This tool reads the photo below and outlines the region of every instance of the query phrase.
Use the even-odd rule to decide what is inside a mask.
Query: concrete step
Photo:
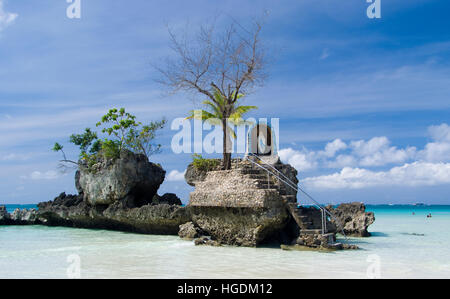
[[[277,185],[272,183],[264,182],[257,182],[257,184],[256,184],[258,187],[263,189],[270,188],[279,190]]]
[[[252,179],[263,180],[267,180],[267,175],[261,174],[251,174],[248,176]]]
[[[307,235],[311,235],[322,234],[322,230],[320,229],[302,229],[301,231],[300,229],[300,234]]]
[[[261,174],[266,173],[265,171],[261,169],[256,169],[256,168],[254,169],[248,168],[246,169],[241,169],[241,173],[246,174]]]

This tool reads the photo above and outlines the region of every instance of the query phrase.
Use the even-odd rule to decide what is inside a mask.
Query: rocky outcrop
[[[67,195],[63,193],[52,201],[39,204],[39,218],[45,225],[108,229],[150,234],[178,234],[179,226],[190,221],[189,209],[181,207],[181,200],[174,194],[169,193],[159,196],[157,192],[165,177],[165,172],[162,167],[148,161],[147,157],[143,155],[137,155],[130,152],[123,152],[120,158],[115,160],[99,159],[96,164],[89,166],[81,165],[75,176],[75,184],[79,195]]]
[[[179,226],[179,230],[178,234],[180,238],[187,239],[193,239],[198,238],[204,235],[204,232],[198,227],[193,224],[195,223],[189,222]]]
[[[194,225],[200,228],[202,232],[213,240],[223,244],[254,247],[262,244],[281,239],[285,229],[291,219],[284,205],[285,200],[295,201],[296,194],[290,193],[272,177],[268,176],[264,170],[254,168],[249,161],[233,160],[232,170],[221,170],[217,169],[206,172],[197,171],[191,164],[188,168],[185,177],[188,183],[195,186],[195,191],[191,193],[188,207],[191,207],[191,218]],[[277,167],[288,172],[289,167],[280,163]],[[291,176],[296,176],[296,171],[292,168]]]
[[[334,214],[338,221],[332,220],[336,226],[338,230],[343,229],[344,233],[348,236],[363,237],[369,237],[368,227],[375,222],[375,217],[373,212],[366,212],[366,208],[364,203],[346,203],[342,204],[335,208],[331,206],[327,207],[330,211]]]
[[[38,218],[38,214],[36,209],[15,209],[12,214],[8,213],[5,206],[0,206],[0,225],[31,225],[40,224],[40,220]]]
[[[208,173],[208,172],[221,170],[222,166],[222,160],[217,160],[217,165],[214,169],[206,170],[200,170],[195,167],[194,167],[193,163],[189,164],[187,168],[184,176],[186,181],[190,186],[195,186],[197,182],[198,183],[204,181]],[[235,168],[236,164],[242,161],[241,159],[233,159],[232,162],[232,168]]]
[[[229,245],[253,247],[274,241],[279,241],[280,234],[288,224],[289,217],[285,209],[280,207],[279,209],[253,208],[217,207],[191,207],[191,219],[204,233],[220,243]]]
[[[180,225],[190,221],[189,209],[177,205],[161,204],[154,204],[150,203],[144,206],[136,207],[134,203],[134,197],[130,196],[115,202],[109,205],[92,205],[80,196],[66,195],[63,193],[53,201],[38,204],[39,210],[39,217],[43,224],[50,226],[63,226],[85,228],[90,228],[107,229],[140,233],[152,234],[175,235],[178,233]]]
[[[149,162],[146,156],[142,155],[137,155],[128,151],[124,151],[119,159],[100,159],[97,163],[92,166],[81,165],[80,170],[76,175],[76,185],[79,193],[83,195],[85,201],[92,205],[110,205],[128,196],[133,196],[135,206],[141,206],[150,203],[164,180],[165,176],[165,172],[161,166]]]
[[[221,243],[206,236],[205,236],[198,238],[194,240],[194,244],[197,246],[203,245],[210,246],[217,246],[215,247],[221,246]]]
[[[11,219],[14,223],[22,225],[30,225],[39,223],[40,221],[38,220],[37,211],[36,209],[15,209],[13,213],[11,215]]]
[[[323,220],[321,210],[311,207],[298,207],[297,200],[297,189],[289,186],[286,181],[290,180],[292,185],[297,185],[297,171],[290,165],[281,163],[275,156],[272,166],[262,163],[263,167],[267,167],[283,179],[279,179],[249,161],[234,160],[231,170],[224,170],[216,169],[208,171],[198,171],[191,164],[188,168],[185,177],[189,184],[195,186],[195,191],[190,194],[189,206],[191,210],[192,223],[183,228],[183,236],[188,235],[193,236],[198,234],[197,228],[204,234],[196,240],[197,244],[204,245],[225,244],[232,245],[254,247],[262,244],[274,242],[294,246],[325,250],[348,249],[352,246],[336,243],[335,226],[327,220],[327,226],[322,230]]]

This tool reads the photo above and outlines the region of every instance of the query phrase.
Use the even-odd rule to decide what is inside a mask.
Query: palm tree
[[[243,119],[243,115],[254,109],[258,108],[255,106],[245,106],[239,105],[237,100],[241,99],[245,95],[241,94],[236,94],[235,90],[230,98],[237,99],[231,104],[218,88],[213,86],[213,93],[214,101],[209,100],[205,100],[202,104],[206,106],[205,110],[192,110],[187,118],[188,119],[196,119],[209,122],[212,125],[221,125],[223,132],[223,169],[227,170],[231,168],[231,137],[236,140],[236,134],[233,128],[229,124],[237,126],[247,124]]]

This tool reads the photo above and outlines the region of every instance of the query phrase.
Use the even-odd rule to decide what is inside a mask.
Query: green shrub
[[[101,150],[101,154],[107,159],[118,159],[120,156],[121,151],[120,142],[116,140],[111,140],[105,139],[102,143]]]
[[[220,161],[216,159],[206,159],[202,157],[202,156],[198,154],[194,154],[193,157],[193,165],[196,170],[203,171],[210,171],[215,169],[220,165]]]

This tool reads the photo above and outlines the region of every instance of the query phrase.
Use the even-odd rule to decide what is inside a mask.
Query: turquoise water
[[[350,242],[360,246],[361,250],[329,253],[300,251],[284,251],[274,248],[196,247],[192,242],[180,240],[177,236],[150,236],[108,231],[32,226],[27,227],[9,226],[0,227],[0,278],[66,278],[68,269],[70,273],[74,257],[79,257],[81,278],[367,278],[367,269],[379,269],[374,272],[382,278],[450,278],[450,206],[415,207],[409,206],[369,206],[368,210],[375,211],[376,221],[370,228],[374,236],[370,238],[350,238]],[[426,218],[427,213],[432,213],[433,218]]]

